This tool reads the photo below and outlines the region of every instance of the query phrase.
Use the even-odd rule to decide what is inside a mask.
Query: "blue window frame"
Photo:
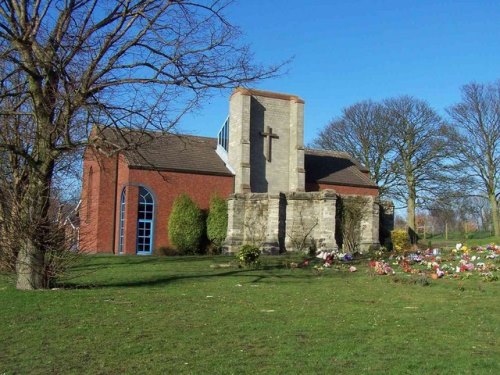
[[[139,255],[148,255],[152,253],[153,245],[154,219],[154,200],[152,195],[145,187],[140,187],[139,192],[138,217],[137,230],[136,253]]]
[[[226,152],[228,151],[229,141],[229,116],[228,116],[225,121],[218,134],[218,145],[220,145]]]
[[[125,211],[126,194],[126,190],[124,187],[121,194],[120,209],[120,213],[119,232],[119,236],[118,253],[121,254],[123,253],[124,237]]]

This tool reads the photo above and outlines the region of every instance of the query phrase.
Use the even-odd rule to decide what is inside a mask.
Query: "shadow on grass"
[[[141,287],[162,286],[187,280],[223,278],[238,276],[243,276],[251,283],[265,282],[267,280],[279,281],[288,280],[307,280],[322,277],[309,268],[293,270],[286,267],[288,263],[284,257],[266,257],[259,269],[245,268],[235,268],[234,257],[221,255],[214,256],[178,256],[174,257],[154,256],[150,257],[124,256],[85,256],[80,264],[73,266],[69,275],[60,281],[56,287],[67,289],[113,288],[120,287]],[[228,268],[212,268],[209,272],[207,269],[212,261],[212,264],[233,265]],[[186,269],[183,265],[193,263],[193,267]],[[161,267],[147,267],[157,265]]]
[[[132,287],[152,287],[165,286],[174,283],[189,280],[203,279],[224,278],[238,275],[243,277],[250,278],[249,282],[253,284],[262,282],[268,279],[279,280],[305,280],[317,278],[318,275],[311,273],[306,273],[302,271],[296,271],[294,274],[290,273],[278,273],[273,271],[281,271],[286,270],[283,266],[277,265],[267,265],[258,269],[235,269],[228,271],[212,273],[195,273],[197,272],[172,275],[167,275],[148,279],[126,280],[117,280],[108,282],[88,283],[74,283],[70,282],[60,285],[61,288],[70,289],[99,289],[103,288]]]

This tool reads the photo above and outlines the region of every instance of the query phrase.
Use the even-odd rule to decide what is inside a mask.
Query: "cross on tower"
[[[258,133],[262,136],[267,138],[267,153],[266,158],[268,162],[271,162],[272,139],[272,138],[279,139],[279,137],[278,135],[273,133],[271,127],[267,126],[266,130],[267,131]]]

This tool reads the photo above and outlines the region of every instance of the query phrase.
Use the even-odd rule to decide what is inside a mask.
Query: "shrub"
[[[228,219],[227,214],[227,205],[226,201],[218,196],[212,196],[210,203],[209,211],[206,224],[207,228],[207,236],[208,238],[217,250],[221,248],[222,244],[226,237],[227,229],[227,223]]]
[[[168,223],[168,233],[171,244],[184,254],[197,252],[201,241],[205,231],[205,225],[202,212],[191,199],[188,195],[182,194],[175,199]]]
[[[237,254],[237,258],[239,262],[240,267],[242,266],[249,267],[254,266],[258,266],[261,253],[258,247],[250,244],[246,244],[241,247],[239,253]]]
[[[402,252],[406,250],[410,247],[410,243],[408,234],[406,230],[405,230],[397,229],[399,230],[395,230],[391,231],[391,240],[393,245],[393,249],[397,252]]]

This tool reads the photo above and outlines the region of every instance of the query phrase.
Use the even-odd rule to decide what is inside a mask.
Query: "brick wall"
[[[134,169],[130,169],[121,155],[118,160],[118,170],[116,169],[117,161],[116,157],[109,158],[102,156],[97,156],[87,149],[84,158],[84,167],[82,193],[80,240],[80,248],[86,252],[95,253],[118,253],[119,233],[120,207],[121,192],[126,188],[125,225],[125,235],[123,249],[125,254],[135,254],[137,226],[137,212],[139,187],[143,186],[151,192],[155,199],[154,249],[164,246],[169,246],[167,225],[174,199],[182,193],[186,193],[203,209],[208,209],[211,196],[216,193],[225,198],[233,192],[233,177],[175,172],[164,172]],[[118,182],[115,196],[115,181]]]
[[[117,157],[106,157],[97,153],[89,147],[84,154],[82,194],[81,197],[82,202],[80,210],[80,249],[86,252],[96,253],[101,252],[112,252],[113,230],[113,219],[115,195],[115,186]]]

